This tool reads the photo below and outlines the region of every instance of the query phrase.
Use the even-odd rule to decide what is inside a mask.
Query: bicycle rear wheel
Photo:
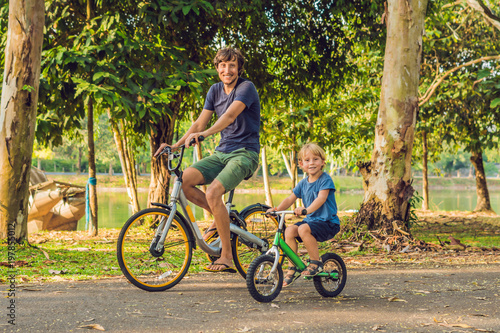
[[[338,273],[338,278],[336,279],[329,277],[325,277],[315,276],[313,279],[314,285],[319,294],[325,297],[334,297],[338,295],[344,288],[346,283],[347,277],[347,273],[345,263],[339,255],[332,253],[326,253],[321,257],[323,264],[323,271],[330,273],[334,272]]]
[[[162,219],[167,219],[170,213],[168,210],[157,208],[150,208],[141,211],[130,217],[123,227],[118,238],[117,247],[117,257],[120,268],[127,279],[136,286],[146,291],[162,291],[173,287],[184,277],[191,263],[193,247],[189,231],[182,220],[176,215],[166,237],[163,250],[159,252],[150,251],[156,229]]]
[[[268,244],[272,244],[279,224],[276,217],[263,215],[270,207],[269,206],[257,204],[248,207],[242,210],[240,216],[246,223],[246,230],[251,233],[260,238],[266,240]],[[240,238],[238,235],[234,234],[231,242],[234,263],[236,268],[243,278],[246,278],[246,274],[249,267],[253,260],[264,253],[261,249],[255,248],[253,243],[251,244]],[[284,261],[284,256],[280,256],[280,265]]]

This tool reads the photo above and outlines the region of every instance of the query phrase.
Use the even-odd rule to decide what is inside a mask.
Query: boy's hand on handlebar
[[[297,207],[294,211],[294,212],[296,216],[307,215],[307,211],[305,207]]]
[[[266,214],[270,214],[275,212],[277,211],[276,207],[273,207],[269,208],[266,212]]]

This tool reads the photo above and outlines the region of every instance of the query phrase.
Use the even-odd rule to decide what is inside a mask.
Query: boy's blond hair
[[[326,154],[325,152],[318,144],[314,143],[308,143],[303,146],[299,152],[298,157],[298,158],[300,162],[307,151],[308,151],[315,155],[320,157],[323,161],[326,161]]]

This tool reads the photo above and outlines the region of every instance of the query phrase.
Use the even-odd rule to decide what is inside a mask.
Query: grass
[[[445,215],[439,212],[432,214],[427,213],[420,218],[418,222],[414,224],[412,231],[417,238],[425,241],[439,244],[441,242],[449,242],[451,237],[459,240],[465,245],[473,247],[484,247],[489,248],[500,245],[500,217],[496,216],[476,214],[468,212],[449,212]]]
[[[16,279],[20,282],[45,282],[63,279],[83,280],[123,276],[118,266],[116,255],[116,241],[119,233],[119,229],[100,229],[98,237],[90,237],[83,231],[64,231],[38,232],[29,236],[30,245],[22,245],[16,246],[14,253]],[[441,241],[449,241],[448,237],[452,236],[472,249],[491,248],[500,246],[500,217],[460,212],[440,212],[436,213],[419,211],[417,214],[419,218],[412,228],[412,232],[415,237],[424,241],[439,244],[438,236]],[[348,249],[339,249],[338,244],[343,242],[349,235],[338,235],[334,242],[327,242],[321,243],[320,253],[331,252],[339,252],[342,257],[360,262],[364,262],[368,265],[374,261],[379,262],[404,262],[409,260],[408,254],[389,255],[377,248],[368,246],[359,249],[355,243]],[[196,249],[193,254],[192,264],[189,270],[190,274],[200,272],[209,261],[203,251]],[[0,248],[0,265],[7,266],[9,262],[7,256],[9,252],[6,243],[1,243]],[[427,253],[422,253],[422,261],[429,262],[439,259],[442,255]],[[2,267],[0,282],[6,282],[9,270]],[[461,252],[465,255],[472,255],[471,251]]]

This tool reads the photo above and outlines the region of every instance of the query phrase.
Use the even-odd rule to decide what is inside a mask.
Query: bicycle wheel
[[[334,297],[338,295],[344,288],[346,283],[347,277],[347,273],[345,263],[339,255],[332,253],[326,253],[321,257],[323,264],[323,271],[330,273],[334,272],[338,273],[338,278],[336,279],[329,277],[325,277],[315,276],[313,279],[314,285],[319,294],[325,297]]]
[[[168,218],[169,214],[168,210],[156,208],[150,208],[141,211],[130,217],[123,227],[118,238],[117,247],[117,256],[119,265],[126,278],[134,285],[144,290],[151,291],[162,291],[170,288],[177,284],[185,275],[191,263],[193,248],[189,231],[182,220],[176,215],[166,237],[163,251],[155,253],[150,249],[157,226],[162,219]]]
[[[254,299],[260,302],[270,302],[278,296],[282,288],[283,282],[283,271],[281,265],[278,265],[276,271],[271,275],[271,270],[274,263],[274,257],[270,255],[263,255],[256,258],[250,265],[247,272],[246,280],[247,288]]]
[[[265,239],[270,245],[272,244],[279,224],[276,217],[263,215],[269,207],[267,206],[258,204],[250,206],[242,210],[240,216],[246,223],[246,230],[261,239]],[[253,247],[254,243],[250,244],[242,239],[240,239],[238,235],[234,234],[231,242],[233,258],[236,268],[241,275],[246,278],[247,269],[254,259],[264,253],[261,250]],[[280,256],[280,265],[284,261],[284,256]]]

